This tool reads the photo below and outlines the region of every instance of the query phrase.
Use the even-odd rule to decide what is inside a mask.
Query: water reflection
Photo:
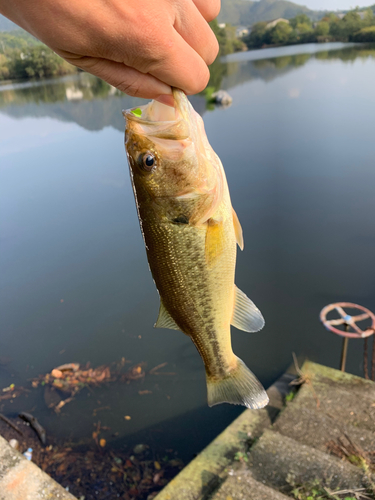
[[[124,125],[121,109],[141,105],[143,100],[126,96],[104,81],[85,73],[59,79],[40,82],[31,82],[0,86],[0,111],[16,118],[31,117],[48,117],[67,122],[74,122],[88,130],[100,130],[110,125],[122,132]],[[327,44],[326,50],[322,50],[321,46],[317,46],[316,51],[299,54],[289,54],[291,47],[272,49],[271,53],[279,55],[262,59],[253,59],[255,51],[240,55],[243,60],[232,61],[229,57],[226,62],[216,61],[211,67],[211,75],[209,86],[217,90],[221,88],[228,90],[233,87],[252,80],[260,80],[269,82],[305,65],[312,59],[349,62],[359,59],[375,58],[375,46],[350,46],[330,51],[331,46],[338,44]],[[203,96],[193,96],[192,101],[195,109],[202,114],[213,107],[207,106]],[[269,53],[265,49],[264,54]],[[245,55],[249,60],[244,59]]]
[[[111,87],[87,74],[62,79],[0,87],[0,167],[1,283],[0,366],[2,387],[12,384],[28,386],[28,380],[67,362],[91,363],[93,367],[118,361],[123,355],[134,363],[146,362],[149,369],[165,362],[174,376],[155,376],[133,384],[112,385],[79,395],[57,415],[46,407],[41,389],[0,409],[1,413],[29,411],[35,414],[53,437],[90,441],[94,423],[99,419],[110,428],[107,441],[118,439],[157,446],[184,450],[188,459],[216,435],[241,409],[230,405],[207,408],[203,366],[189,338],[171,330],[155,331],[153,327],[158,311],[158,297],[149,272],[124,155],[122,108],[138,105],[140,101],[121,95]],[[338,365],[341,340],[325,332],[318,320],[318,312],[326,303],[349,300],[371,308],[375,301],[375,273],[373,264],[375,199],[372,194],[375,182],[373,130],[375,126],[373,81],[375,77],[374,49],[359,46],[331,51],[328,44],[319,53],[290,47],[263,51],[263,60],[255,53],[242,53],[213,66],[211,85],[228,89],[234,100],[230,109],[217,109],[204,115],[209,140],[225,166],[233,202],[244,230],[246,251],[238,254],[236,284],[253,298],[266,317],[266,327],[260,335],[248,336],[233,330],[234,349],[267,386],[290,364],[292,351],[333,367]],[[352,342],[347,370],[361,375],[362,344]],[[194,105],[202,114],[206,107],[204,96],[194,96]],[[95,417],[97,407],[111,407]],[[146,389],[152,393],[140,395]]]
[[[363,60],[370,58],[375,58],[375,46],[351,46],[336,50],[326,50],[313,53],[306,53],[289,55],[282,55],[274,57],[244,61],[227,61],[225,75],[221,83],[223,88],[228,89],[232,87],[249,81],[258,79],[269,82],[297,69],[305,65],[310,61],[314,59],[321,60],[340,60],[344,62],[351,62],[359,58]],[[285,50],[290,49],[286,46]],[[251,56],[251,52],[247,53]]]

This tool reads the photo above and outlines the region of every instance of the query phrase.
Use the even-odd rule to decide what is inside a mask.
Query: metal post
[[[348,343],[349,339],[348,337],[344,337],[343,342],[341,357],[341,371],[345,372],[345,370],[347,355]]]
[[[367,381],[369,379],[368,368],[368,338],[365,338],[364,341],[364,377]]]

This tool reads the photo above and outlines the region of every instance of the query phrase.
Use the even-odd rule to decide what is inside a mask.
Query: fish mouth
[[[145,105],[123,111],[123,115],[126,121],[126,131],[132,131],[142,135],[155,137],[164,139],[181,140],[187,139],[190,134],[189,108],[190,104],[184,92],[178,89],[173,88],[174,107],[168,106],[155,100],[151,101]]]

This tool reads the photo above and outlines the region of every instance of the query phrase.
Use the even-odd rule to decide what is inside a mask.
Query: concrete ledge
[[[271,423],[268,413],[265,409],[260,410],[246,410],[226,429],[211,443],[170,482],[155,498],[155,500],[194,500],[202,498],[210,491],[214,490],[220,486],[220,479],[219,474],[229,465],[233,462],[234,456],[238,451],[243,451],[244,441],[260,436],[264,428],[268,427]]]
[[[255,480],[245,464],[235,469],[230,471],[230,474],[224,483],[212,498],[212,500],[227,500],[229,499],[236,500],[290,500],[290,498],[275,490],[266,486],[262,483]]]
[[[309,361],[305,361],[302,368],[302,372],[306,375],[311,377],[313,384],[326,385],[336,389],[343,389],[365,397],[375,398],[375,385],[373,381],[364,379],[364,378],[357,376]]]
[[[281,500],[291,487],[290,478],[299,485],[317,480],[331,488],[349,488],[368,487],[370,479],[361,468],[327,453],[326,442],[349,431],[360,443],[374,432],[375,414],[375,383],[364,379],[310,362],[305,362],[302,369],[307,381],[299,390],[296,396],[279,415],[274,426],[274,430],[270,430],[271,423],[283,404],[283,396],[290,391],[290,374],[286,374],[267,391],[272,398],[269,408],[258,411],[247,410],[210,444],[156,496],[155,500],[259,500]],[[250,438],[259,438],[248,451]],[[315,417],[308,427],[303,419]],[[311,435],[306,436],[307,427]]]
[[[290,438],[270,430],[265,430],[263,435],[250,451],[249,458],[249,469],[256,480],[263,482],[269,487],[280,488],[286,486],[288,476],[293,476],[296,484],[302,484],[319,479],[323,479],[325,484],[331,488],[352,489],[360,488],[367,485],[363,470],[347,462],[300,443]]]
[[[74,496],[69,493],[33,463],[25,458],[22,454],[12,448],[7,441],[0,436],[0,500],[76,500]]]

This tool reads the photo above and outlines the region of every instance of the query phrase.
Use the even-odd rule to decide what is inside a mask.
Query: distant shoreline
[[[372,45],[363,43],[355,42],[316,42],[314,43],[305,43],[285,45],[272,46],[256,49],[252,49],[242,52],[231,53],[221,57],[221,62],[235,62],[255,60],[277,57],[277,51],[282,48],[285,49],[289,48],[289,50],[283,53],[283,56],[288,55],[293,55],[315,53],[327,50],[325,46],[329,45],[331,50],[338,50],[342,48],[346,48],[363,45]],[[304,50],[300,50],[303,46]],[[263,55],[267,52],[267,56]]]

